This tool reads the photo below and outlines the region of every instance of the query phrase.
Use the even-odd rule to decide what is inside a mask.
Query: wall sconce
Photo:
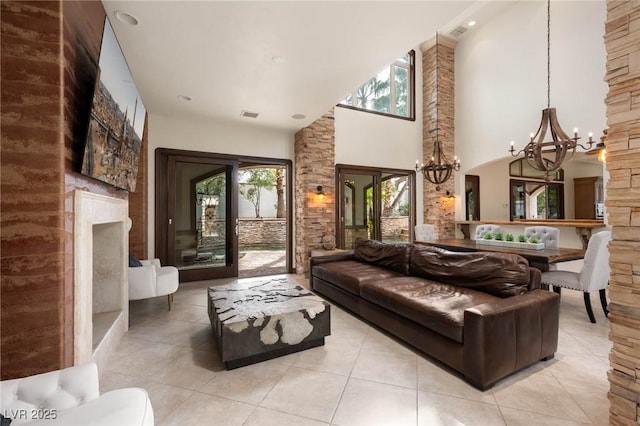
[[[325,196],[322,185],[318,185],[316,189],[316,198],[319,200],[323,200]]]
[[[446,197],[450,200],[456,199],[455,198],[454,192],[453,194],[452,192],[447,190],[446,193]]]

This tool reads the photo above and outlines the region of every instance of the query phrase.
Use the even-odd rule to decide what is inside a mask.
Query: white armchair
[[[152,260],[140,260],[142,266],[136,267],[129,267],[129,300],[137,300],[150,298],[167,295],[169,310],[172,310],[173,298],[173,294],[177,291],[179,283],[179,278],[178,269],[173,266],[161,266],[160,260],[156,258]]]
[[[42,423],[57,425],[124,425],[154,425],[153,409],[147,392],[140,388],[127,388],[110,391],[100,395],[98,370],[95,363],[88,363],[68,368],[18,379],[7,380],[0,382],[0,409],[3,416],[13,419],[11,425],[36,425]]]

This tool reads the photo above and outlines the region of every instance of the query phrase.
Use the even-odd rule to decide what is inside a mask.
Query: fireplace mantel
[[[78,190],[75,192],[74,247],[74,365],[93,360],[100,366],[105,363],[110,354],[114,351],[121,338],[128,329],[128,254],[128,200]]]

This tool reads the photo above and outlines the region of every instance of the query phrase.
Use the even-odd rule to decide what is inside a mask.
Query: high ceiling
[[[267,1],[105,1],[103,4],[126,57],[136,84],[149,113],[157,115],[258,125],[294,131],[306,126],[327,111],[348,93],[397,58],[435,35],[436,31],[446,35],[460,26],[467,29],[469,20],[476,20],[480,26],[513,2],[477,1]],[[137,19],[138,25],[127,24],[118,19],[117,12],[129,14]],[[240,117],[243,110],[260,114],[255,119]],[[293,119],[293,114],[303,114],[305,119]]]

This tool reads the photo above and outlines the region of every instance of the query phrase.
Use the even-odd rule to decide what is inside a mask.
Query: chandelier
[[[436,103],[435,101],[436,113],[436,136],[430,160],[427,164],[423,164],[419,166],[419,162],[417,160],[415,167],[416,172],[422,171],[425,179],[434,184],[439,185],[449,180],[453,170],[458,171],[460,168],[460,162],[456,155],[451,163],[445,155],[439,140],[439,104],[438,100],[439,96],[439,86],[438,88],[439,74],[438,33],[436,33],[435,69]],[[439,186],[435,189],[440,190]]]
[[[550,107],[550,0],[547,0],[547,108],[542,110],[542,117],[540,125],[536,134],[531,133],[529,143],[521,150],[516,153],[512,140],[509,152],[515,157],[523,153],[529,165],[535,169],[544,172],[546,182],[552,179],[551,173],[561,169],[565,162],[571,160],[578,146],[586,150],[594,143],[591,132],[586,147],[578,143],[578,129],[574,127],[574,137],[569,137],[560,126],[556,114],[556,109]],[[545,136],[550,130],[552,140],[545,142]]]

